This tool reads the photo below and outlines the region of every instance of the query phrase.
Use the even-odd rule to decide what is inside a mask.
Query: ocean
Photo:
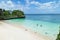
[[[59,32],[60,20],[60,14],[25,14],[26,18],[24,19],[16,19],[6,20],[6,22],[9,22],[11,24],[22,25],[26,28],[30,29],[35,32],[39,33],[45,36],[47,36],[51,38],[56,39],[56,37]]]

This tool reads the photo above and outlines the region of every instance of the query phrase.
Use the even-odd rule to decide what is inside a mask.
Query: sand
[[[34,33],[27,31],[27,29],[25,29],[25,30],[21,28],[15,27],[14,26],[0,21],[0,40],[49,40],[47,37],[47,39],[43,37],[39,36]]]

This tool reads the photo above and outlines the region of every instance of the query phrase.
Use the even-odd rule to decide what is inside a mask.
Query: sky
[[[0,0],[0,8],[8,10],[21,10],[26,14],[60,14],[60,0]]]

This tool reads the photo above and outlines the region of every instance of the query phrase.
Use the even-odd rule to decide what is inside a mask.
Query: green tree
[[[0,10],[0,15],[1,17],[3,12],[1,8]]]
[[[7,9],[7,11],[4,11],[3,14],[3,18],[5,19],[9,19],[10,17],[10,13]]]
[[[22,11],[18,10],[14,10],[12,13],[12,15],[19,17],[24,17],[24,13]]]
[[[0,19],[3,19],[3,12],[1,8],[0,11]]]
[[[55,40],[60,40],[60,26],[59,29],[59,34],[57,35],[57,39]]]
[[[10,12],[9,11],[5,11],[3,12],[4,16],[9,16],[10,14]]]
[[[24,19],[25,16],[23,12],[23,11],[18,10],[14,10],[10,12],[9,10],[1,9],[0,10],[0,19],[8,19],[15,18],[19,18],[23,17]]]
[[[56,40],[60,40],[60,31],[59,33]]]

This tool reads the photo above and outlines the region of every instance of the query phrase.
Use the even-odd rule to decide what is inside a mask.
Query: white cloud
[[[42,3],[34,1],[32,1],[31,4],[33,4],[37,6],[37,7],[41,9],[50,8],[50,9],[54,7],[55,3],[56,2],[52,2]]]
[[[30,9],[31,2],[29,1],[31,0],[25,0],[26,4],[24,6],[25,11],[26,10]]]
[[[56,1],[50,1],[50,2],[46,2],[46,3],[40,3],[40,2],[34,0],[32,1],[29,1],[29,6],[27,7],[27,6],[25,8],[27,7],[28,10],[27,11],[29,10],[29,11],[32,10],[32,11],[35,10],[37,12],[38,10],[40,10],[39,12],[51,12],[52,14],[53,12],[58,12],[60,8],[60,1],[59,2],[56,2]],[[31,5],[33,6],[33,5],[35,5],[36,7],[34,7],[33,9],[31,8]],[[32,5],[32,4],[34,4]],[[41,10],[43,10],[41,11]],[[27,5],[27,4],[26,4]]]
[[[32,4],[38,6],[36,7],[45,8],[43,9],[48,8],[58,8],[56,7],[60,6],[60,0],[57,4],[56,1],[53,2],[41,3],[37,1],[32,1],[28,3],[31,5]]]
[[[12,1],[7,1],[6,5],[11,6],[9,7],[14,7],[14,5]]]
[[[13,9],[24,10],[24,12],[30,12],[30,10],[33,12],[56,12],[60,11],[59,8],[60,10],[60,1],[56,3],[56,1],[51,2],[41,3],[37,1],[33,0],[32,1],[28,0],[25,0],[26,4],[25,5],[21,4],[20,5],[20,1],[16,1],[19,2],[17,4],[15,3],[11,0],[6,0],[8,1],[1,1],[0,4],[1,5],[0,8],[6,9],[6,10],[10,9],[15,10]],[[37,7],[31,8],[31,6],[32,6],[35,5]]]
[[[16,4],[10,0],[6,1],[5,3],[5,1],[1,1],[0,4],[1,5],[0,8],[2,8],[8,10],[15,10],[13,9],[23,10],[23,6],[21,5],[19,1],[18,0],[18,4]]]
[[[35,1],[31,1],[33,2],[30,2],[30,4],[35,4],[33,5],[39,6],[42,4],[40,3]]]
[[[25,0],[26,4],[26,6],[29,6],[30,4],[29,0]]]

